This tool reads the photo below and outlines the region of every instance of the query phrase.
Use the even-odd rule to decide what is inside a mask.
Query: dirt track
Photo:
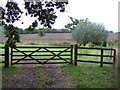
[[[10,78],[6,84],[2,86],[4,87],[2,88],[36,88],[36,84],[39,85],[39,83],[41,84],[41,82],[38,82],[35,80],[40,80],[38,79],[45,75],[47,75],[47,77],[52,79],[54,80],[50,82],[42,85],[42,87],[37,87],[38,88],[74,88],[75,86],[75,85],[71,80],[70,82],[70,77],[66,76],[65,72],[62,68],[61,65],[50,64],[48,65],[38,66],[27,64],[28,65],[24,65],[20,66],[22,70],[14,75],[10,77]]]

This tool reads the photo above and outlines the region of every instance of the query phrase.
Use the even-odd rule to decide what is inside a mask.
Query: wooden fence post
[[[5,67],[9,67],[9,46],[5,46]]]
[[[113,55],[112,53],[113,49],[112,51],[113,48],[111,47],[110,53],[111,57]],[[112,59],[112,57],[109,58]]]
[[[71,59],[70,64],[73,64],[73,45],[71,45]]]
[[[103,49],[101,49],[101,55],[100,66],[103,67]]]
[[[74,63],[76,67],[77,65],[77,45],[78,47],[77,43],[74,47]]]
[[[115,65],[116,57],[116,50],[114,48],[114,52],[113,63],[113,71],[115,69]]]

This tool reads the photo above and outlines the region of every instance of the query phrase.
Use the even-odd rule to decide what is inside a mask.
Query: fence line
[[[2,53],[2,49],[6,49],[4,47],[0,47],[1,50],[0,57],[5,57],[5,52],[3,55]],[[5,59],[4,61],[0,61],[0,63],[5,63]]]
[[[78,45],[75,45],[74,48],[74,63],[77,67],[77,63],[79,62],[83,62],[96,63],[100,63],[101,68],[103,65],[104,64],[113,64],[114,66],[115,62],[116,57],[115,59],[116,54],[116,50],[115,49],[103,48],[92,48],[82,47],[78,47]],[[78,51],[80,49],[86,49],[90,50],[88,49],[96,50],[100,50],[101,52],[101,54],[100,55],[96,54],[79,54]],[[95,56],[100,57],[100,61],[92,61],[82,60],[78,60],[78,55],[87,56]],[[103,61],[103,57],[112,57],[113,58],[113,62],[105,62]],[[104,53],[104,50],[109,50],[114,51],[114,54],[112,55],[106,55],[102,54]]]
[[[40,51],[36,50],[35,52],[35,50],[31,51],[22,51],[24,52],[17,50],[16,51],[12,51],[12,48],[10,52],[9,51],[9,47],[0,47],[0,49],[4,49],[4,54],[0,54],[0,56],[4,56],[4,58],[5,60],[1,62],[0,63],[5,63],[5,67],[9,67],[9,55],[11,55],[11,60],[12,60],[12,57],[17,56],[23,56],[27,57],[30,56],[31,58],[31,55],[28,55],[24,54],[26,52],[33,52],[31,53],[40,52],[48,52],[53,54],[54,55],[48,54],[46,56],[53,56],[54,59],[55,60],[54,56],[55,57],[56,56],[58,56],[61,61],[63,59],[65,58],[63,58],[59,57],[59,56],[60,55],[55,55],[54,51],[55,52],[61,52],[59,53],[66,52],[70,52],[70,54],[62,55],[61,53],[61,56],[68,56],[72,57],[70,59],[69,57],[70,62],[68,62],[72,64],[74,61],[74,65],[76,65],[77,67],[78,62],[84,62],[95,63],[99,63],[102,68],[103,64],[113,64],[114,66],[115,62],[116,50],[111,48],[92,48],[84,47],[80,47],[77,45],[71,45],[70,47],[57,47],[59,46],[55,47],[46,47],[30,46],[18,46],[16,47],[21,49],[22,48],[42,48],[46,50],[47,51]],[[79,52],[77,51],[81,49],[95,50],[99,50],[101,51],[100,55],[96,54],[83,54],[77,53]],[[79,60],[78,56],[93,56],[100,57],[100,61],[91,61],[83,60]],[[113,58],[113,62],[104,62],[104,59],[102,58],[107,57]],[[112,55],[104,55],[104,52],[105,50],[112,51],[110,52],[114,51],[113,54],[114,55],[110,54]],[[63,50],[64,51],[60,51],[56,50],[58,51],[52,50],[52,51],[47,48],[53,49],[56,48],[57,50],[57,48],[61,49],[62,48],[66,49],[65,51]],[[19,52],[23,53],[23,55],[13,55],[13,52],[16,53],[14,52]],[[32,55],[33,56],[44,56],[46,55]],[[14,60],[18,60],[18,61],[23,59],[24,58],[19,59],[15,58],[17,59],[13,59]],[[58,62],[54,62],[54,64],[58,64]],[[60,62],[63,63],[69,63],[67,62]],[[67,51],[67,50],[68,49],[67,48],[71,50]],[[44,58],[42,59],[40,60],[42,60],[46,59]],[[65,60],[67,59],[69,58],[67,58],[66,57]],[[48,60],[51,59],[50,57]],[[32,57],[31,60],[33,59]],[[50,64],[52,63],[47,63]]]

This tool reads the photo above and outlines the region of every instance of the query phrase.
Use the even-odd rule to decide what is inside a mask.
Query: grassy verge
[[[17,73],[18,71],[19,73],[21,69],[20,68],[15,66],[12,66],[8,68],[4,68],[3,66],[2,71],[2,81],[3,85],[7,83],[7,81],[11,78],[9,77]]]
[[[111,69],[112,67],[108,65],[103,66],[105,67],[99,67],[101,66],[94,64],[82,63],[77,66],[71,65],[67,65],[63,66],[66,72],[67,70],[68,74],[67,72],[68,76],[70,76],[72,81],[74,81],[76,83],[76,87],[79,88],[117,88],[117,79],[116,81],[114,77],[113,77]]]

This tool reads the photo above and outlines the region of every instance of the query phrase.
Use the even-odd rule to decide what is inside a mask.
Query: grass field
[[[21,71],[21,69],[20,68],[16,66],[11,66],[13,67],[6,68],[2,68],[2,83],[3,85],[8,82],[8,81],[10,77],[11,76]]]

